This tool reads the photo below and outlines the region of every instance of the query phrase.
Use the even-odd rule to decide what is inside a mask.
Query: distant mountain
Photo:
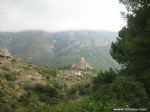
[[[103,31],[72,31],[58,32],[54,32],[48,33],[50,32],[38,31],[34,30],[32,31],[12,32],[0,32],[0,46],[3,47],[7,47],[10,51],[14,57],[20,57],[28,61],[39,64],[46,64],[52,66],[59,67],[68,66],[70,65],[76,60],[83,56],[90,65],[94,68],[107,69],[110,67],[118,67],[118,65],[112,58],[109,53],[110,47],[111,42],[115,40],[117,36],[117,32]]]

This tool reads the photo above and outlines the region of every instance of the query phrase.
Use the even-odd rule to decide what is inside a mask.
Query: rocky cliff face
[[[0,46],[0,57],[5,58],[13,58],[13,57],[10,53],[8,49],[4,47],[2,49]]]
[[[81,56],[86,57],[86,61],[94,68],[103,69],[101,70],[106,70],[110,68],[114,68],[118,67],[118,65],[112,58],[109,53],[110,47],[111,42],[114,41],[116,36],[118,35],[114,32],[102,31],[75,31],[55,32],[34,31],[30,30],[32,31],[14,32],[0,32],[0,46],[8,48],[12,55],[16,58],[21,58],[24,60],[38,64],[47,65],[57,67],[62,67],[69,66],[77,59]]]
[[[72,68],[76,70],[85,70],[89,69],[92,70],[92,67],[87,63],[86,62],[83,56],[82,58],[81,56],[80,60],[77,61],[72,64]]]

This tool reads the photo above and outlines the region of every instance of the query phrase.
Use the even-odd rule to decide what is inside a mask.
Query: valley
[[[119,66],[116,61],[113,60],[109,53],[111,44],[115,40],[117,36],[117,32],[103,31],[83,31],[77,31],[55,32],[48,32],[35,30],[31,31],[13,32],[0,32],[0,46],[8,48],[12,55],[17,58],[21,58],[27,62],[31,62],[36,64],[40,64],[47,65],[55,67],[68,67],[72,65],[74,61],[78,60],[79,58],[84,57],[87,62],[88,63],[95,69],[107,70],[110,68],[115,68],[119,67]]]

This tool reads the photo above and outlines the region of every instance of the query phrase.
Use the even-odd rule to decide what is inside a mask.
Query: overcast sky
[[[120,11],[124,11],[124,7],[120,4],[119,5],[118,0],[0,0],[0,30],[3,31],[17,31],[34,29],[52,31],[73,30],[108,30],[117,31],[121,29],[125,24],[125,21],[121,18]]]

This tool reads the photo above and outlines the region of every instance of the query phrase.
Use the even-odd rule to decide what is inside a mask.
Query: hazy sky
[[[110,30],[117,31],[121,29],[125,24],[125,21],[121,18],[120,11],[124,11],[124,7],[118,3],[118,0],[0,0],[0,30],[3,31],[14,31],[27,30],[34,29],[51,31],[74,30],[81,30],[85,29],[85,30],[89,29],[94,30]]]

